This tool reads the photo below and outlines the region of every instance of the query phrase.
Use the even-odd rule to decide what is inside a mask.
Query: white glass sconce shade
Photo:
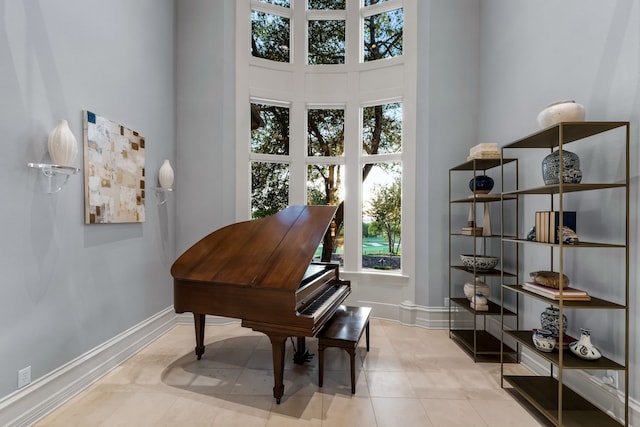
[[[164,160],[164,161],[159,170],[158,174],[158,178],[161,188],[165,189],[169,189],[172,187],[174,180],[174,172],[170,164],[169,160]]]
[[[77,141],[70,129],[66,120],[59,120],[57,126],[49,133],[48,142],[48,150],[53,163],[62,166],[70,166],[78,153]]]

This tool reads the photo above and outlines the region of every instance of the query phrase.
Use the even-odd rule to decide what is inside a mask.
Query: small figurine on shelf
[[[562,239],[563,243],[570,244],[578,244],[579,242],[578,236],[577,236],[576,232],[569,227],[565,226],[563,226],[561,236],[562,234]]]
[[[526,240],[531,241],[536,241],[536,229],[535,224],[530,230],[527,235],[527,236]]]
[[[478,236],[482,235],[483,231],[483,227],[477,227],[476,224],[473,206],[470,204],[468,208],[468,212],[467,227],[463,227],[460,234],[474,236]]]

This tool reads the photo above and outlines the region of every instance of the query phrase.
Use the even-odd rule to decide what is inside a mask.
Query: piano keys
[[[312,262],[313,256],[333,218],[336,208],[332,206],[291,206],[274,215],[266,218],[232,224],[206,236],[182,254],[173,264],[170,272],[174,278],[174,308],[177,313],[193,312],[196,340],[196,355],[199,360],[204,352],[205,315],[209,314],[242,319],[242,326],[267,334],[272,344],[274,379],[273,394],[279,404],[284,393],[283,374],[285,346],[287,337],[299,337],[299,347],[303,346],[305,337],[312,337],[318,332],[350,294],[350,282],[340,279],[338,264]],[[297,363],[305,359],[299,355],[295,358]]]

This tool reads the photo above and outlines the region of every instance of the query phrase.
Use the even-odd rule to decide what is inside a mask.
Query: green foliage
[[[289,19],[275,15],[257,11],[252,11],[252,55],[256,57],[267,59],[280,62],[289,62],[290,40],[290,24]]]
[[[322,259],[326,260],[341,241],[343,234],[343,202],[341,198],[343,166],[336,164],[315,164],[311,162],[307,170],[307,195],[309,204],[326,204],[339,206],[334,223],[335,236],[324,239]],[[252,163],[252,217],[257,218],[273,214],[287,206],[289,191],[289,166],[276,160]],[[364,108],[362,150],[369,155],[401,152],[402,106],[398,102]],[[291,36],[291,23],[287,18],[253,10],[252,15],[252,27],[251,48],[253,56],[279,62],[290,62]],[[307,116],[307,154],[311,157],[334,157],[343,156],[345,151],[344,130],[344,111],[337,109],[310,109]],[[252,152],[268,155],[280,156],[289,155],[289,113],[287,108],[258,104],[254,104],[255,122],[251,143]],[[399,9],[364,18],[364,57],[367,61],[402,55],[403,10]],[[343,64],[345,60],[345,22],[341,20],[308,21],[309,32],[307,61],[311,64]],[[363,236],[371,234],[371,230],[379,229],[386,233],[391,248],[398,248],[399,227],[381,218],[366,228],[363,223]],[[345,9],[346,0],[308,0],[309,9]],[[288,0],[262,0],[269,3],[285,7],[291,7]],[[367,163],[363,168],[362,179],[366,180],[372,165]],[[295,57],[295,61],[305,60],[298,45]],[[382,0],[365,0],[365,5],[375,4]],[[296,0],[296,7],[305,3],[301,0]],[[399,188],[397,209],[399,222]],[[297,145],[303,141],[292,141]]]
[[[344,10],[345,6],[346,0],[308,0],[308,5],[309,9],[330,10],[330,9],[335,10]]]
[[[369,232],[369,228],[370,224],[368,223],[363,222],[361,223],[362,227],[362,235],[363,239],[368,237],[370,236]]]
[[[371,235],[376,228],[385,235],[388,243],[388,253],[392,255],[396,255],[400,246],[401,226],[401,181],[399,177],[396,177],[391,184],[386,186],[378,185],[374,187],[374,195],[370,201],[370,207],[364,212],[374,220],[369,229]]]
[[[363,108],[363,153],[370,154],[397,153],[401,151],[402,121],[402,103],[390,103]]]
[[[344,64],[345,60],[345,21],[341,20],[327,20],[317,21],[309,21],[308,28],[309,33],[308,46],[308,64]]]
[[[403,9],[398,9],[365,18],[364,39],[364,57],[365,61],[370,61],[402,55],[403,35]]]
[[[281,155],[289,155],[289,109],[285,107],[281,107],[255,103],[251,105],[253,110],[258,114],[262,121],[261,125],[252,131],[251,136],[251,150],[255,153]]]
[[[276,5],[289,8],[290,6],[290,0],[259,0],[259,1]]]
[[[287,165],[277,163],[259,162],[253,162],[251,170],[252,178],[252,191],[251,200],[252,218],[263,218],[274,214],[287,207],[289,196],[289,169]]]

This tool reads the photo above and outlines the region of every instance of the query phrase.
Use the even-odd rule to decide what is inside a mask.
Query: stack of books
[[[462,235],[477,236],[482,236],[483,232],[483,228],[481,227],[469,226],[471,227],[464,227],[460,230]]]
[[[525,282],[523,285],[523,289],[527,290],[536,294],[555,300],[560,300],[560,289],[553,288],[545,286],[532,282]],[[569,287],[562,288],[562,299],[568,301],[590,301],[591,299],[590,295],[585,291]]]
[[[475,146],[470,149],[470,153],[467,160],[478,159],[499,159],[501,156],[500,152],[497,147],[497,143],[482,143]]]
[[[553,243],[558,244],[561,237],[562,237],[562,233],[559,229],[560,220],[558,211],[539,211],[535,213],[536,241],[544,243]],[[563,226],[565,226],[576,232],[576,211],[563,211]]]

